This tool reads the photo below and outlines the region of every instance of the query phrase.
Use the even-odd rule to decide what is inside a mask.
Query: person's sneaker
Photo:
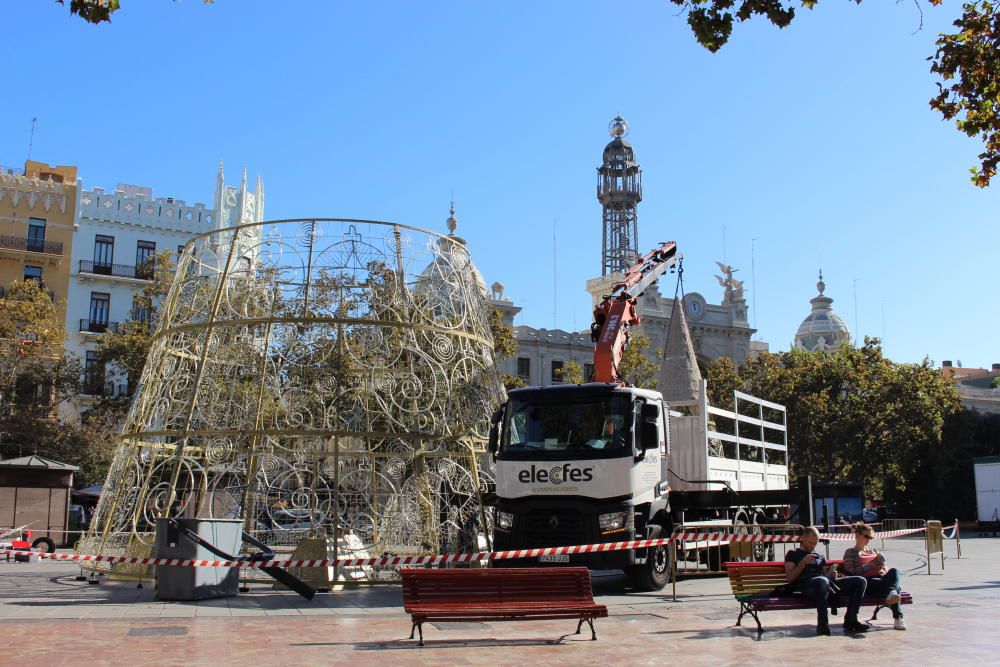
[[[899,593],[893,590],[885,599],[885,605],[891,605],[900,604],[901,597]]]
[[[898,617],[894,619],[894,624],[893,626],[895,630],[905,630],[907,629],[904,621],[902,617]]]
[[[830,636],[831,634],[830,630],[829,625],[824,624],[822,625],[818,625],[816,629],[816,636]]]

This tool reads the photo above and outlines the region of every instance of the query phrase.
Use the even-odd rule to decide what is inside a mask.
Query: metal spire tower
[[[640,256],[638,249],[637,204],[642,200],[641,169],[636,162],[631,144],[622,138],[628,133],[628,123],[619,115],[609,124],[609,131],[613,139],[604,149],[602,165],[598,168],[597,197],[603,208],[602,277],[617,272],[625,272]]]

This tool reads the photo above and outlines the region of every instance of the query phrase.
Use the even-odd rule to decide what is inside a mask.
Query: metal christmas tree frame
[[[274,547],[294,546],[305,537],[326,538],[341,553],[433,553],[473,549],[480,533],[490,534],[480,492],[492,473],[482,468],[489,416],[502,399],[503,390],[495,365],[482,280],[462,240],[399,224],[365,220],[317,219],[267,222],[214,231],[192,239],[179,259],[175,279],[160,309],[160,318],[141,382],[121,434],[104,492],[79,551],[103,555],[144,554],[151,550],[157,516],[241,518],[247,530]]]

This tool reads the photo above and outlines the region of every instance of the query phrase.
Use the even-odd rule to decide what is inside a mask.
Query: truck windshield
[[[526,454],[596,457],[615,457],[631,451],[628,442],[629,433],[626,418],[627,402],[623,396],[614,396],[606,398],[581,400],[570,402],[548,402],[512,399],[509,409],[509,419],[500,454],[516,458]]]

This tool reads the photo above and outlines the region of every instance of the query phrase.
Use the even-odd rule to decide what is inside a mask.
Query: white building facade
[[[78,356],[85,368],[79,408],[98,397],[127,395],[130,390],[124,378],[114,377],[107,373],[97,357],[98,342],[107,331],[129,320],[149,322],[150,312],[135,308],[134,300],[153,279],[153,257],[168,250],[174,260],[192,237],[220,228],[263,220],[264,185],[259,177],[253,191],[249,191],[245,170],[240,187],[226,186],[220,162],[213,205],[192,204],[170,197],[152,198],[151,188],[122,185],[109,194],[101,188],[80,191],[74,233],[67,303],[66,350]]]

